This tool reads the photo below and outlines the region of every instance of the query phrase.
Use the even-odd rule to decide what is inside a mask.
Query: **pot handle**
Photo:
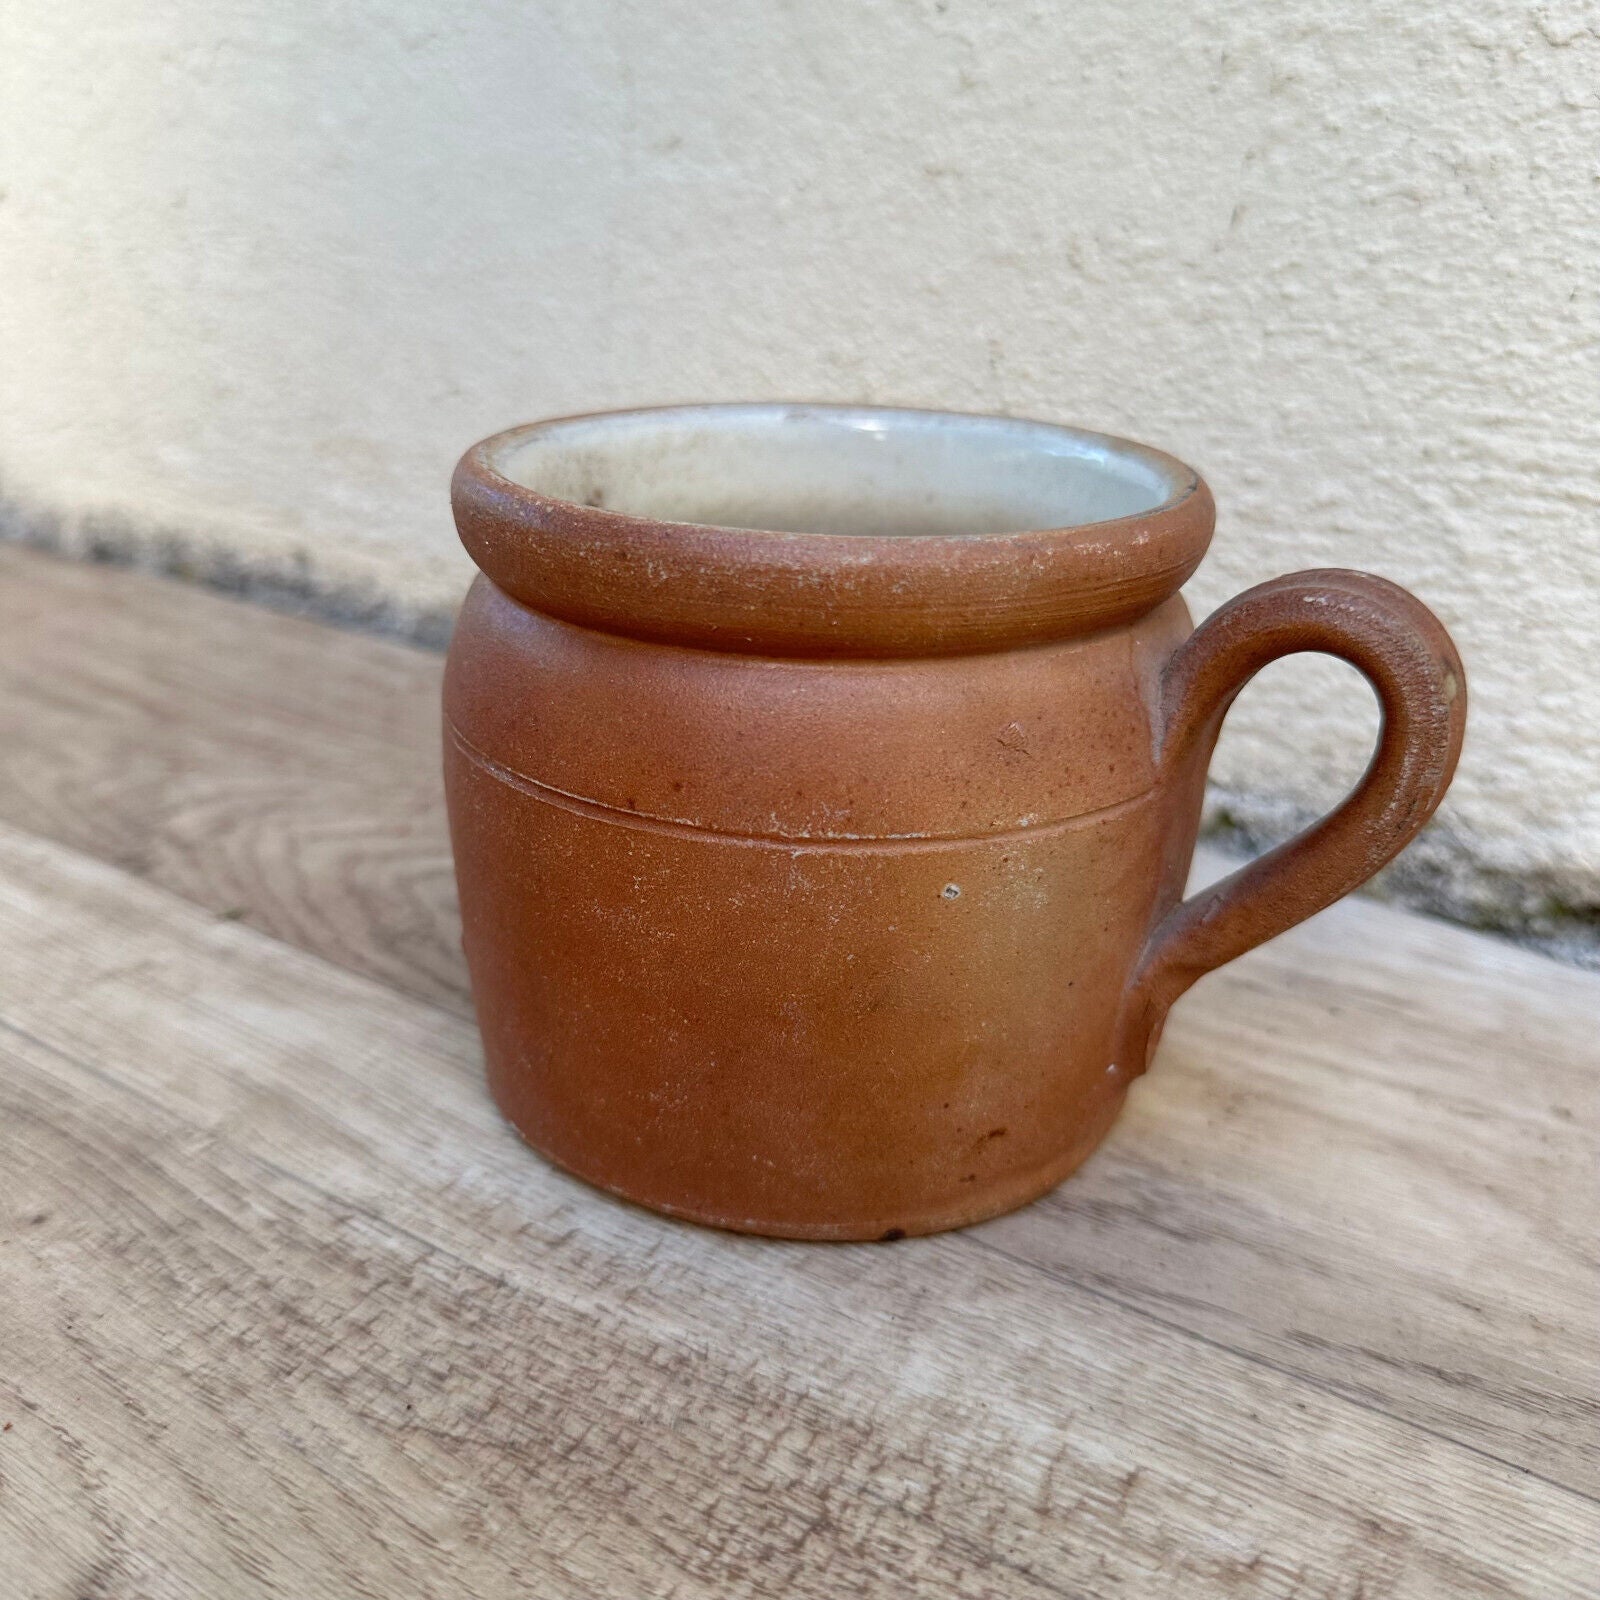
[[[1372,683],[1383,717],[1375,754],[1359,784],[1335,810],[1289,841],[1166,911],[1146,942],[1125,995],[1112,1074],[1127,1081],[1147,1068],[1169,1006],[1200,977],[1309,917],[1365,882],[1410,842],[1439,804],[1454,773],[1463,738],[1466,710],[1465,676],[1453,643],[1437,618],[1417,598],[1384,578],[1333,568],[1277,578],[1239,595],[1208,618],[1175,653],[1162,673],[1158,719],[1158,782],[1199,782],[1226,712],[1246,683],[1267,663],[1308,650],[1336,656],[1354,665]]]

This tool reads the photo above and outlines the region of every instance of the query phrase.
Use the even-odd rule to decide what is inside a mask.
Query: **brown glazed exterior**
[[[463,609],[446,672],[445,769],[467,952],[494,1098],[532,1146],[593,1184],[658,1210],[727,1228],[805,1239],[886,1239],[958,1226],[1019,1206],[1058,1183],[1095,1148],[1148,1060],[1169,1005],[1198,977],[1324,907],[1368,878],[1415,835],[1447,789],[1463,739],[1465,678],[1446,631],[1416,599],[1383,579],[1344,571],[1308,572],[1249,590],[1194,630],[1178,590],[1205,553],[1214,518],[1206,485],[1171,458],[1110,440],[1172,481],[1162,503],[1131,515],[1045,531],[962,534],[776,533],[662,520],[544,495],[508,476],[503,464],[537,429],[521,429],[474,446],[458,466],[452,494],[460,535],[482,571]],[[1263,664],[1303,649],[1342,656],[1372,681],[1384,722],[1373,764],[1343,806],[1291,843],[1183,902],[1209,755],[1228,704]]]

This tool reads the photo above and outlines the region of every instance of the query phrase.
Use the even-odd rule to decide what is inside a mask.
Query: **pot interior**
[[[497,473],[548,498],[657,520],[763,531],[871,536],[979,535],[1066,528],[1151,513],[1180,499],[1194,487],[1193,474],[1167,455],[1106,435],[1038,422],[964,414],[862,407],[757,404],[672,407],[561,419],[502,435],[492,461]]]

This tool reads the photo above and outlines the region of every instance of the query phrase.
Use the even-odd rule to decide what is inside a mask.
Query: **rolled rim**
[[[999,649],[1092,632],[1130,621],[1175,594],[1203,559],[1215,523],[1212,496],[1200,476],[1171,455],[1114,436],[1029,420],[901,408],[757,403],[646,408],[555,418],[506,430],[471,446],[455,469],[451,500],[462,542],[488,580],[527,607],[581,626],[690,647],[779,655],[905,656]],[[720,431],[768,443],[771,431],[796,425],[886,432],[908,441],[920,430],[959,450],[986,430],[1031,472],[1031,451],[1109,464],[1129,483],[1151,483],[1150,502],[1120,515],[1043,527],[984,527],[981,503],[974,532],[947,531],[953,516],[936,483],[923,494],[932,531],[869,532],[739,526],[645,514],[536,488],[513,477],[519,460],[562,435],[603,442],[609,433],[649,442],[659,458],[686,437],[716,441]],[[1138,500],[1137,486],[1109,497]],[[635,478],[648,484],[648,467],[633,466]]]

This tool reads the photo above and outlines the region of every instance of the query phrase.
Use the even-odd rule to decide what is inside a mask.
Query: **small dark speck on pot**
[[[907,1236],[903,1228],[891,1228],[880,1236],[881,1242],[891,1242],[903,1239]]]
[[[944,886],[941,892],[943,899],[952,900],[959,898],[961,891],[960,886],[954,883],[949,883]]]

